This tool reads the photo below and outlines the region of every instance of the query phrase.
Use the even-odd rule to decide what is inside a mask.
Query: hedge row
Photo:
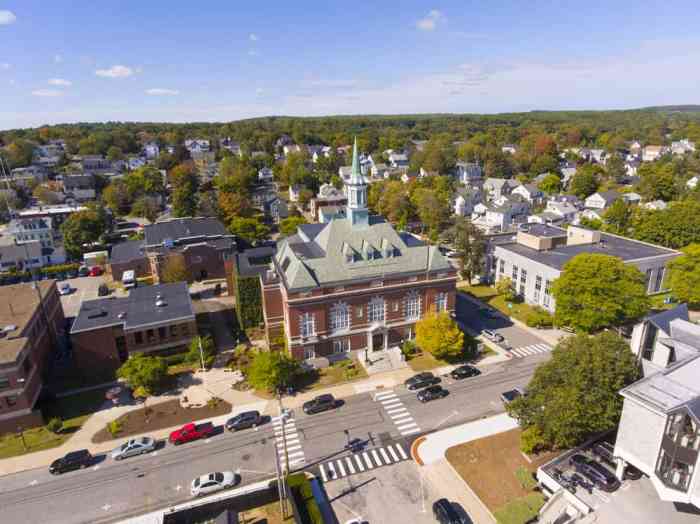
[[[242,277],[236,276],[234,284],[235,288],[236,308],[239,324],[242,329],[246,329],[257,326],[263,321],[261,290],[258,277]]]

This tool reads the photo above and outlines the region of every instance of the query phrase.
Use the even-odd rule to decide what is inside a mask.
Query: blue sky
[[[224,121],[271,114],[301,115],[438,112],[499,112],[538,109],[586,109],[627,108],[661,104],[700,103],[700,11],[695,1],[625,1],[593,2],[553,1],[516,0],[419,2],[415,1],[294,2],[221,0],[188,1],[0,0],[0,129],[64,122],[117,120],[142,121]]]

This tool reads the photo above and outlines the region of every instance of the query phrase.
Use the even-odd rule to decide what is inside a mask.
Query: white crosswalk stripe
[[[320,473],[324,482],[328,482],[334,480],[359,473],[379,467],[390,465],[409,459],[409,455],[400,443],[396,443],[384,447],[372,449],[358,454],[327,461],[319,466]]]
[[[413,417],[396,393],[392,391],[387,391],[375,395],[374,399],[381,404],[398,431],[402,435],[407,435],[421,432]]]
[[[272,421],[275,436],[275,440],[281,466],[287,469],[305,463],[305,458],[302,446],[296,426],[295,420],[292,418],[283,423],[281,417],[275,417]],[[326,473],[322,470],[322,476]],[[285,439],[286,441],[286,453],[285,450]]]
[[[537,344],[532,344],[527,346],[523,346],[511,349],[510,353],[513,357],[518,358],[523,358],[531,355],[544,353],[551,352],[553,348],[549,345],[544,343],[539,343]]]

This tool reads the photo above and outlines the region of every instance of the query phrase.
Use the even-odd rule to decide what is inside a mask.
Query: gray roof
[[[610,191],[598,192],[596,194],[603,198],[603,199],[608,205],[611,204],[621,196],[617,191],[611,190]],[[591,195],[594,196],[596,195]]]
[[[451,266],[435,246],[429,246],[406,233],[399,233],[380,216],[371,216],[368,228],[353,228],[349,220],[344,218],[333,219],[328,224],[311,224],[300,226],[297,234],[280,241],[275,263],[288,289],[304,289],[356,280],[382,278],[387,275],[396,275],[430,271],[450,270]],[[368,259],[365,254],[370,247],[379,252],[379,257]],[[348,262],[346,256],[353,253],[359,256],[358,261]],[[393,247],[396,251],[392,256],[386,256],[386,250]]]
[[[216,218],[203,217],[201,218],[178,218],[154,223],[154,224],[144,226],[145,242],[147,246],[162,244],[164,240],[169,239],[175,241],[186,239],[191,239],[199,237],[203,238],[220,236],[224,236],[229,234],[223,224]]]
[[[625,261],[629,261],[665,255],[671,256],[678,255],[677,251],[601,232],[601,242],[596,244],[565,245],[549,250],[540,251],[517,243],[501,245],[499,248],[525,257],[560,271],[566,263],[577,255],[582,253],[603,254],[617,257]],[[566,236],[566,230],[552,226],[547,226],[552,229],[560,229]]]
[[[236,255],[237,259],[237,271],[240,276],[245,277],[251,277],[263,274],[269,269],[271,260],[276,251],[275,246],[263,246],[254,248],[248,249]]]
[[[653,324],[663,332],[667,334],[671,333],[670,324],[671,321],[678,318],[688,321],[689,317],[687,304],[683,303],[671,309],[666,310],[647,316],[646,319]]]
[[[146,327],[152,325],[172,322],[178,320],[194,319],[195,315],[186,282],[179,282],[150,286],[136,287],[131,290],[128,297],[110,297],[84,301],[71,329],[71,333],[75,333],[113,326],[121,325],[127,331]],[[155,305],[159,294],[166,305],[160,306]]]
[[[63,181],[64,188],[68,190],[73,189],[94,189],[95,185],[95,180],[93,175],[89,174],[82,175],[68,175],[64,176]]]
[[[127,241],[120,243],[114,245],[110,255],[110,263],[121,263],[143,258],[145,258],[144,249],[144,240],[127,240]]]

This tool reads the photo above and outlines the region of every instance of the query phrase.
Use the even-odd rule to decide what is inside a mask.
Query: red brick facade
[[[170,251],[167,255],[157,254],[149,254],[150,272],[154,278],[154,283],[160,283],[162,278],[162,272],[169,259],[178,258],[182,260],[189,274],[189,281],[197,281],[211,279],[225,279],[233,267],[225,262],[234,255],[205,244],[195,244],[186,246],[176,251]]]

